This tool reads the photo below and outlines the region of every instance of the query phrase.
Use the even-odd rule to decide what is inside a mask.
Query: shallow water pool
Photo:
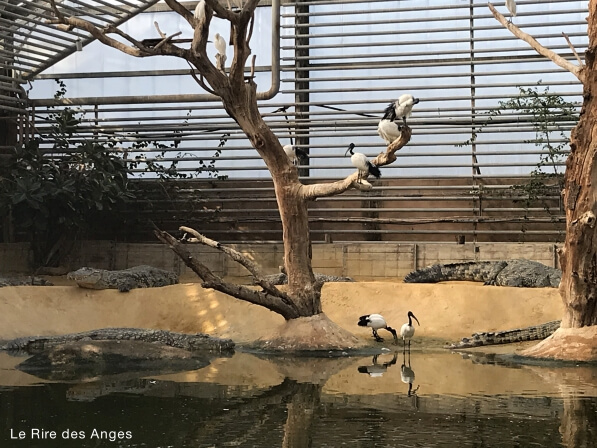
[[[387,351],[378,356],[346,356],[338,358],[269,356],[238,352],[233,357],[214,359],[207,367],[194,371],[171,374],[126,373],[74,382],[54,382],[23,373],[13,367],[22,360],[0,352],[0,410],[2,425],[1,447],[86,447],[352,447],[597,447],[597,367],[569,365],[523,365],[497,360],[490,356],[464,355],[446,351],[413,351],[410,356],[400,351]]]

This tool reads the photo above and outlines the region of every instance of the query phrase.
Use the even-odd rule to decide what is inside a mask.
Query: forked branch
[[[300,317],[295,304],[284,297],[279,297],[271,294],[266,291],[259,291],[248,287],[227,282],[215,274],[206,266],[196,259],[181,242],[168,233],[160,230],[155,230],[154,233],[159,240],[166,244],[182,259],[185,264],[203,280],[202,287],[207,288],[211,288],[244,301],[265,307],[282,315],[286,319],[288,320]]]
[[[510,22],[500,13],[496,9],[493,4],[489,3],[488,6],[495,18],[507,29],[515,36],[526,42],[539,54],[553,61],[557,65],[575,75],[580,81],[584,83],[585,76],[584,65],[576,65],[549,49],[543,46],[532,36],[524,32],[514,24]]]
[[[206,237],[192,228],[184,226],[182,226],[178,229],[193,236],[195,239],[189,239],[189,242],[196,242],[221,251],[233,260],[245,267],[254,278],[256,283],[260,286],[267,292],[275,296],[277,296],[291,302],[290,298],[283,292],[270,282],[265,279],[265,277],[258,266],[250,259],[234,249],[223,245],[216,241]]]
[[[355,172],[344,179],[332,183],[304,185],[301,187],[303,197],[310,200],[320,197],[326,197],[339,194],[351,188],[355,188],[364,191],[371,190],[372,185],[365,180],[359,181],[358,173]],[[384,166],[393,163],[396,159],[395,153],[406,145],[410,141],[412,134],[412,130],[407,126],[403,126],[401,136],[389,145],[387,147],[386,151],[379,154],[370,162],[378,166]]]

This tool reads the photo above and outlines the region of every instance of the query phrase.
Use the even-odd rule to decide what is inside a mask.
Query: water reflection
[[[0,385],[8,378],[12,385],[0,386],[0,420],[2,425],[0,446],[12,448],[97,447],[154,447],[199,448],[233,446],[267,448],[422,446],[431,447],[524,447],[529,446],[583,448],[597,444],[597,371],[595,367],[554,367],[518,365],[514,368],[501,363],[474,363],[455,354],[413,351],[411,357],[402,355],[400,368],[396,368],[400,354],[396,352],[372,357],[312,358],[268,357],[238,352],[234,357],[214,360],[210,366],[190,372],[148,377],[99,379],[91,382],[58,383],[38,382],[38,386],[18,387],[18,371],[0,366]],[[87,437],[78,441],[52,440],[10,440],[10,430],[29,432],[32,428],[83,431]],[[132,432],[132,439],[113,442],[89,437],[93,429]]]
[[[407,396],[411,396],[415,395],[418,390],[420,386],[417,386],[413,391],[413,385],[415,378],[415,373],[411,366],[411,354],[409,349],[407,357],[403,352],[403,362],[401,366],[401,381],[406,384],[408,384],[408,389]],[[408,359],[408,366],[407,364],[406,356]]]
[[[368,365],[358,366],[358,372],[367,374],[371,377],[381,377],[387,370],[387,368],[397,363],[397,352],[395,352],[392,359],[386,362],[380,363],[378,362],[379,354],[374,355],[372,359],[372,364]]]

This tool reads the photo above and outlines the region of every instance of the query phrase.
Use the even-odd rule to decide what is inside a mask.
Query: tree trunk
[[[288,293],[292,297],[301,317],[309,317],[322,312],[320,300],[321,286],[316,280],[312,270],[310,254],[310,237],[307,201],[303,195],[297,169],[288,162],[278,139],[262,118],[255,100],[256,85],[250,81],[241,92],[236,92],[234,98],[222,98],[226,110],[238,123],[262,158],[271,173],[282,224],[284,245],[284,264],[288,279]]]
[[[584,89],[584,101],[579,122],[571,136],[571,152],[567,161],[565,177],[564,200],[567,226],[565,246],[560,255],[560,261],[563,274],[560,286],[560,292],[566,308],[562,326],[575,328],[597,325],[597,230],[595,226],[596,221],[597,165],[597,70],[595,56],[597,41],[597,0],[591,0],[589,7],[589,47],[586,53],[586,63]]]

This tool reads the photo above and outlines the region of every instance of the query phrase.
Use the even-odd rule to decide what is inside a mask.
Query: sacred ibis
[[[292,144],[287,144],[283,148],[288,158],[293,165],[299,165],[300,161],[299,157],[302,158],[309,158],[308,154],[300,148]]]
[[[396,331],[392,328],[388,326],[385,320],[382,315],[378,314],[370,314],[359,317],[359,320],[357,324],[359,326],[372,328],[373,336],[377,342],[382,342],[383,338],[378,335],[377,330],[384,329],[393,334],[394,340],[395,345],[397,345],[397,335]]]
[[[417,322],[420,327],[420,324],[418,320],[411,311],[408,311],[407,318],[408,316],[408,323],[406,323],[401,327],[400,334],[403,340],[404,348],[406,347],[406,342],[408,339],[408,346],[410,351],[410,341],[413,336],[415,332],[415,329],[412,322],[413,317]]]
[[[517,16],[516,15],[516,4],[515,0],[506,0],[506,6],[510,14],[510,18],[509,22],[512,22],[513,17]]]
[[[402,130],[402,126],[395,122],[387,119],[382,119],[378,125],[378,134],[389,144],[390,144],[401,136]]]
[[[371,163],[364,154],[356,152],[352,152],[355,146],[352,142],[346,151],[345,156],[349,153],[351,154],[351,163],[357,168],[358,172],[357,182],[360,182],[362,177],[366,177],[369,173],[377,178],[379,178],[381,175],[380,169],[376,165]]]
[[[406,126],[406,118],[410,117],[414,105],[419,103],[419,99],[415,98],[410,94],[402,94],[398,100],[394,102],[389,104],[387,108],[385,109],[383,119],[393,121],[397,118],[402,120]]]
[[[216,33],[214,37],[215,37],[214,44],[217,51],[220,55],[225,57],[226,56],[226,52],[227,46],[225,41],[223,37],[218,33]]]
[[[199,22],[203,20],[205,16],[205,1],[203,0],[199,0],[194,11],[194,18]]]

